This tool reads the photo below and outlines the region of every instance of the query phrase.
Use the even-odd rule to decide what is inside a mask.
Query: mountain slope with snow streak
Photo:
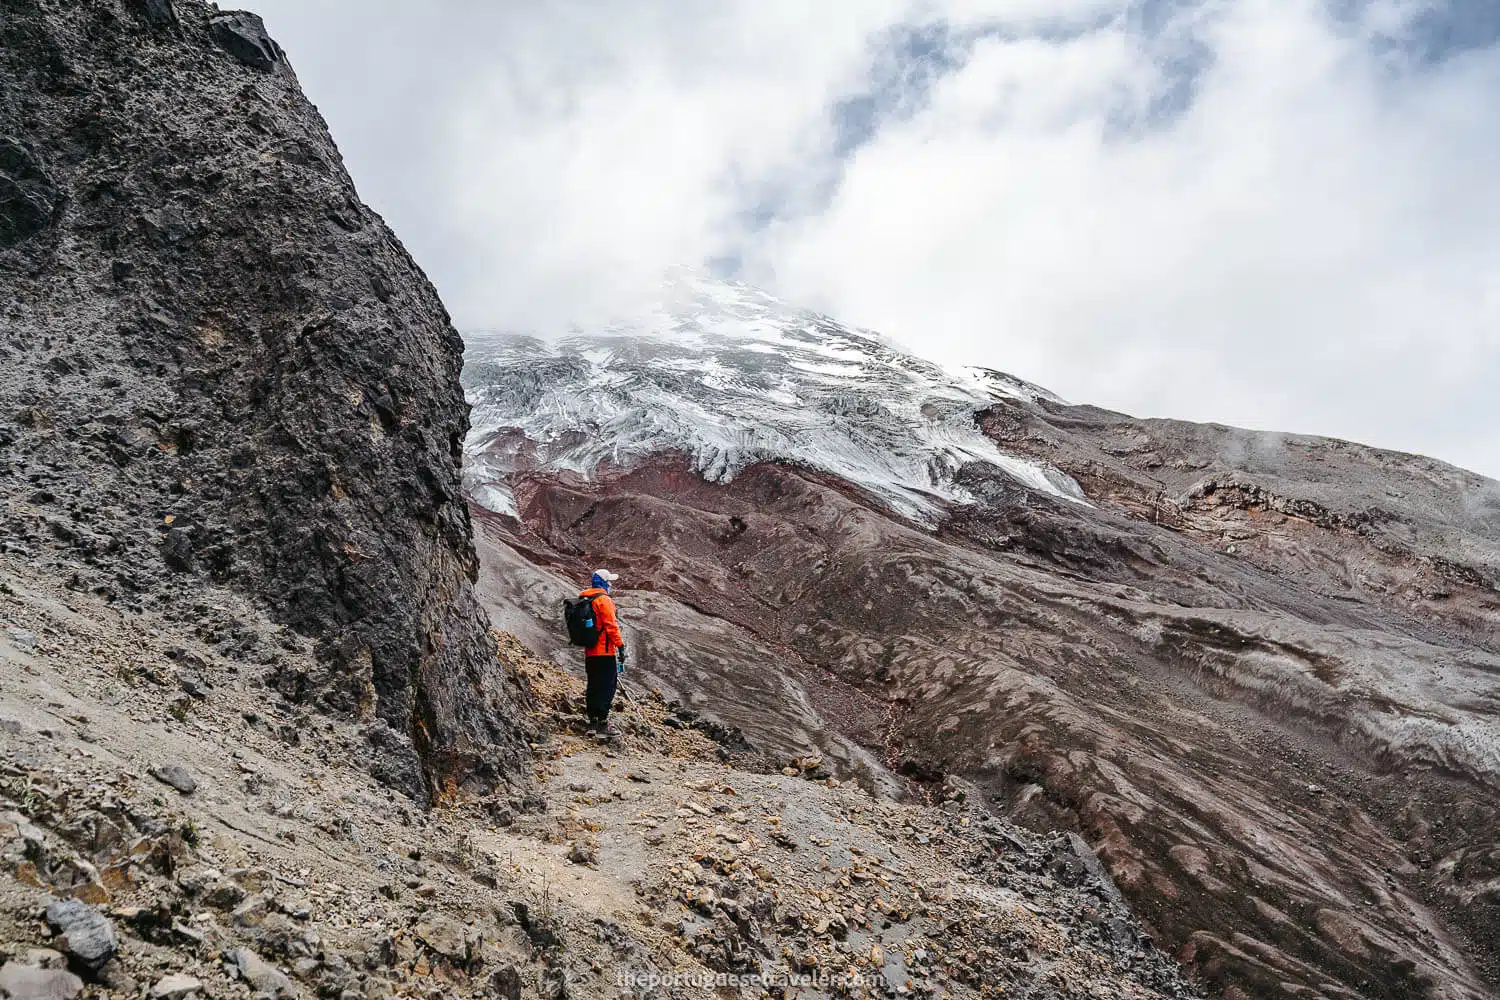
[[[746,285],[678,274],[664,285],[660,303],[643,316],[602,329],[551,338],[509,334],[471,334],[464,382],[474,408],[466,480],[470,495],[492,511],[512,512],[506,477],[513,472],[537,469],[592,474],[602,468],[626,468],[655,454],[682,453],[706,480],[726,483],[751,464],[766,461],[789,463],[829,474],[874,494],[890,511],[929,524],[943,508],[975,499],[958,481],[960,472],[981,466],[1000,471],[1026,489],[1086,504],[1076,481],[1044,463],[1003,453],[979,428],[975,415],[1003,398],[1053,399],[1045,390],[986,369],[949,370],[914,356],[873,332],[852,329],[810,311],[796,309]]]

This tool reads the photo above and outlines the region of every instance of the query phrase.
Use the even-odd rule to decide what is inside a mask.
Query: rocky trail
[[[536,703],[535,792],[517,797],[454,795],[429,811],[370,776],[363,757],[376,728],[310,714],[276,690],[281,668],[223,654],[191,625],[127,613],[9,561],[0,602],[0,824],[0,994],[19,1000],[80,997],[695,996],[727,983],[748,996],[1197,996],[1173,963],[1144,936],[1090,850],[1076,836],[1027,834],[985,813],[965,787],[953,782],[936,805],[898,804],[831,777],[818,759],[767,761],[735,735],[634,684],[618,702],[619,746],[575,732],[582,684],[505,633],[495,633],[499,658],[523,680]],[[205,596],[204,615],[251,615],[225,593]]]

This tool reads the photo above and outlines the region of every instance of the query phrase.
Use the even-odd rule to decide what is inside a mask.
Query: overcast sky
[[[995,366],[1080,401],[1132,412],[1329,435],[1430,454],[1500,478],[1500,2],[1484,0],[521,0],[240,0],[262,14],[329,123],[366,201],[384,214],[437,284],[461,329],[553,329],[626,310],[672,264],[698,265],[757,284],[788,300],[882,332],[937,360]]]

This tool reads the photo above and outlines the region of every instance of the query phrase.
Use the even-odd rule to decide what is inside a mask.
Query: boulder
[[[0,968],[0,996],[15,1000],[73,1000],[82,992],[84,984],[80,978],[64,969],[48,968],[26,965],[12,961]]]
[[[185,795],[189,795],[196,791],[198,785],[197,781],[193,776],[183,765],[173,763],[153,768],[150,774],[158,780],[169,785]]]
[[[63,951],[80,967],[96,973],[113,958],[118,946],[118,939],[112,922],[92,906],[77,899],[56,900],[48,906],[45,913],[46,921],[57,934]]]
[[[216,42],[230,54],[246,65],[263,72],[273,71],[284,60],[284,54],[279,46],[267,33],[262,19],[259,15],[245,11],[232,11],[213,17],[210,21],[211,31]]]

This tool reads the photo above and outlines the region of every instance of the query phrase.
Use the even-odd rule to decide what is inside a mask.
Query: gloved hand
[[[617,673],[623,673],[627,655],[626,647],[622,645],[618,650],[616,655],[617,661]]]

